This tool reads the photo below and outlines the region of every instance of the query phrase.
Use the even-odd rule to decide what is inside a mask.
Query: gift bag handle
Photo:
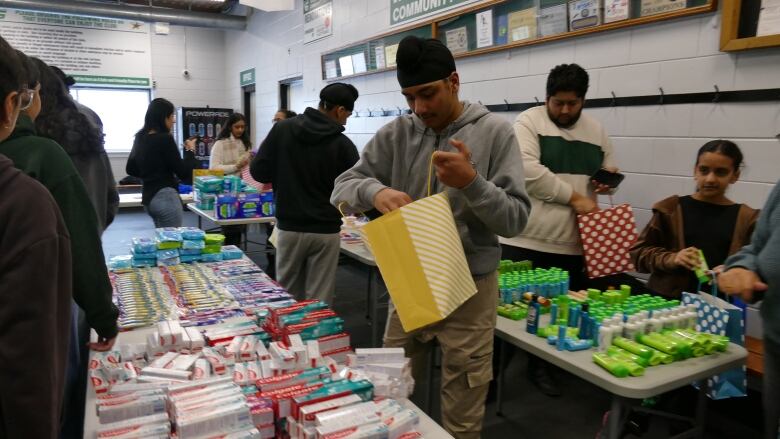
[[[432,188],[432,184],[433,166],[434,159],[435,155],[435,150],[431,155],[429,162],[429,166],[427,180],[427,196],[431,196]]]
[[[338,203],[337,208],[344,219],[345,218],[347,217],[342,208],[343,205],[348,204],[344,201],[342,201]],[[362,211],[358,211],[358,213],[359,213],[365,217],[367,215]]]
[[[714,270],[708,270],[706,273],[711,275],[711,282],[710,294],[716,298],[718,298],[717,275]],[[701,280],[698,280],[697,291],[702,291],[702,284]],[[722,310],[722,309],[718,304],[718,308]]]

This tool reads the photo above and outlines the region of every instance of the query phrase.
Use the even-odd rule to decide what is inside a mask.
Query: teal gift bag
[[[695,305],[697,309],[697,331],[727,336],[732,343],[744,346],[744,321],[742,309],[718,297],[717,283],[713,278],[711,294],[703,292],[696,294],[684,292],[682,296],[682,302],[687,305]],[[737,397],[743,397],[747,395],[746,367],[742,366],[714,376],[708,379],[708,396],[712,399],[716,400]]]

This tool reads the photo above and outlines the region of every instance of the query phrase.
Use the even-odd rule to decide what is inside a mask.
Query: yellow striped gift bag
[[[477,292],[477,288],[470,273],[447,195],[440,193],[419,200],[384,215],[363,226],[363,232],[368,240],[374,256],[405,331],[410,331],[442,320]]]

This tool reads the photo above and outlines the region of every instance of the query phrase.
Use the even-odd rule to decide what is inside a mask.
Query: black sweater
[[[308,107],[304,114],[276,123],[261,145],[259,152],[253,161],[250,170],[253,177],[260,182],[273,184],[278,225],[280,230],[311,233],[338,233],[340,229],[340,213],[329,202],[336,177],[353,166],[360,159],[357,150],[351,139],[342,134],[345,128],[318,110]]]
[[[192,181],[192,170],[197,167],[197,162],[192,152],[184,151],[184,160],[180,155],[171,133],[155,133],[137,136],[126,165],[126,171],[129,175],[140,178],[143,182],[142,197],[142,204],[148,206],[152,199],[160,189],[170,187],[178,190],[178,179],[188,183]]]

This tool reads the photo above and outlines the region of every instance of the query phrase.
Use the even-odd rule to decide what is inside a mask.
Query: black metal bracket
[[[586,99],[585,108],[623,107],[707,103],[767,102],[780,101],[780,88],[747,90],[721,91],[716,84],[713,92],[666,94],[661,87],[658,95],[617,97],[613,91],[610,97],[606,98]],[[485,105],[489,110],[495,112],[501,112],[505,111],[520,112],[542,104],[535,96],[535,102],[493,104]]]

